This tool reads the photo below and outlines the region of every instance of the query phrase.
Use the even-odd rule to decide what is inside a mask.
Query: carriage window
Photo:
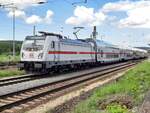
[[[56,42],[52,41],[51,46],[51,48],[55,48],[55,43]]]

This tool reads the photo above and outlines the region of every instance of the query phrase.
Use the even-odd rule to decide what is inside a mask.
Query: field
[[[78,104],[72,112],[73,113],[132,113],[131,109],[135,108],[134,107],[139,105],[142,101],[144,97],[144,94],[149,90],[150,86],[150,62],[146,61],[141,64],[137,65],[134,69],[129,70],[125,75],[116,82],[115,82],[108,84],[101,88],[99,88],[96,90],[94,92],[90,97],[90,98]],[[124,100],[120,98],[125,98]],[[124,103],[121,101],[125,101]],[[126,101],[126,105],[125,103]],[[127,103],[128,101],[128,105]]]
[[[21,71],[17,69],[6,69],[4,70],[0,70],[0,78],[5,77],[14,76],[18,75],[22,75],[26,73],[23,71]]]
[[[12,55],[12,49],[13,47],[12,46],[13,42],[11,41],[0,41],[0,55]],[[15,45],[16,54],[19,55],[20,50],[22,43],[22,41],[17,41],[16,40]]]
[[[11,55],[0,55],[0,63],[11,62],[16,62],[20,61],[20,56],[18,55],[15,56],[15,58]]]
[[[19,54],[22,42],[23,41],[18,41],[14,42],[17,44],[15,45],[16,49],[15,47],[16,52],[16,56],[14,58],[12,55],[12,41],[0,41],[0,64],[4,64],[15,63],[19,61],[20,61],[20,57]],[[24,71],[21,71],[15,68],[12,68],[8,69],[0,70],[0,78],[3,77],[5,77],[17,75],[21,75],[25,73]]]
[[[12,53],[12,43],[14,42],[10,41],[0,41],[0,63],[11,62],[16,62],[20,60],[19,56],[20,52],[20,48],[21,48],[22,41],[16,41],[15,44],[16,55],[15,58],[13,58]]]

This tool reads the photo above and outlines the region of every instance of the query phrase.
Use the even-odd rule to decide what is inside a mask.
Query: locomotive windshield
[[[24,42],[23,49],[23,50],[30,51],[38,51],[43,50],[45,41],[45,37],[41,36],[42,37],[36,36],[32,37],[34,36],[30,37],[29,36],[27,37],[26,38]]]

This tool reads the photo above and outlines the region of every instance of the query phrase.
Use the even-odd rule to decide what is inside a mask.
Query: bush
[[[11,41],[0,41],[0,55],[12,55],[13,47],[12,48],[13,44],[12,46],[13,42]],[[22,43],[22,41],[16,41],[15,44],[16,55],[19,55]]]

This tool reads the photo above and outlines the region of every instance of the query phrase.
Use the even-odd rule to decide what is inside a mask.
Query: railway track
[[[24,82],[38,79],[46,77],[48,77],[51,75],[47,75],[43,73],[44,74],[30,74],[24,75],[13,77],[6,78],[0,79],[0,87],[10,85],[16,84]],[[56,75],[54,74],[52,75],[51,76],[52,76]]]
[[[0,69],[4,69],[17,68],[17,62],[3,62],[5,63],[0,63]]]
[[[0,66],[0,69],[13,69],[18,67],[15,65],[11,65],[13,66]]]
[[[19,76],[6,78],[0,79],[0,87],[4,86],[11,85],[24,82],[33,80],[38,79],[44,77],[40,74],[41,75],[37,74],[26,74],[28,75],[23,75]],[[43,75],[44,75],[44,74],[43,73]],[[46,77],[46,76],[45,75],[45,77]]]
[[[76,87],[76,88],[82,84],[90,81],[96,79],[101,79],[108,78],[114,75],[109,75],[114,72],[115,72],[129,68],[138,63],[139,62],[126,62],[128,63],[114,64],[116,65],[107,66],[103,68],[98,68],[94,70],[83,72],[79,74],[76,76],[61,80],[50,83],[45,84],[40,86],[34,87],[27,89],[3,95],[0,96],[0,112],[4,112],[6,113],[12,111],[10,112],[15,112],[16,108],[15,110],[16,107],[23,110],[24,109],[26,109],[32,106],[34,106],[38,103],[40,103],[45,100],[46,101],[54,98],[58,95],[61,95],[66,92],[72,90]]]
[[[16,84],[24,82],[38,79],[46,77],[44,78],[48,77],[53,76],[55,76],[54,72],[53,75],[47,75],[43,73],[44,74],[30,74],[24,75],[13,77],[6,78],[0,79],[0,87],[10,85]]]

